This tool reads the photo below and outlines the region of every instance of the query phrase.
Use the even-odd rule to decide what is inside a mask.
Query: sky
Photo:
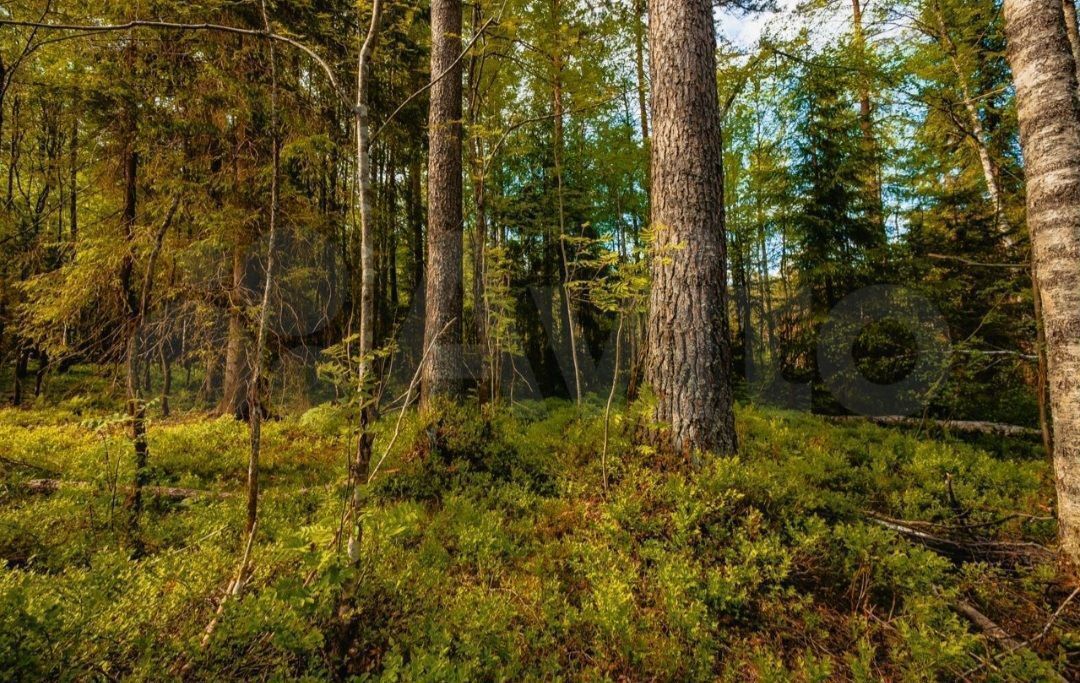
[[[750,48],[754,46],[766,25],[771,21],[791,11],[796,4],[797,0],[779,0],[778,4],[781,8],[779,12],[767,12],[748,14],[735,10],[718,10],[718,29],[720,37],[725,38],[737,48]]]

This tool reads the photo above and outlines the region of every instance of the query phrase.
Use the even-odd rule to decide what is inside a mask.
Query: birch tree
[[[1027,186],[1028,225],[1032,237],[1034,274],[1039,286],[1046,337],[1051,407],[1055,430],[1054,462],[1058,501],[1059,531],[1063,553],[1075,564],[1080,563],[1080,102],[1077,98],[1076,69],[1059,0],[1006,0],[1004,7],[1008,45],[1007,56],[1013,71]]]

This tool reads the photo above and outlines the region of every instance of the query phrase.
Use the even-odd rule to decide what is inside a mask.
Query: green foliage
[[[1056,570],[1048,565],[1005,574],[980,564],[959,567],[867,520],[862,511],[949,524],[955,520],[954,496],[970,513],[971,524],[995,520],[1004,510],[1036,514],[1052,485],[1044,462],[993,454],[963,443],[934,441],[875,427],[834,427],[807,416],[754,409],[739,411],[740,455],[708,461],[699,472],[658,468],[649,449],[635,447],[629,438],[640,408],[617,412],[609,451],[611,487],[604,496],[599,462],[602,402],[592,397],[581,410],[562,402],[524,403],[499,411],[444,407],[437,412],[409,413],[369,493],[364,510],[363,558],[346,626],[337,619],[339,595],[354,576],[333,541],[340,521],[342,464],[351,444],[348,407],[326,405],[266,425],[264,493],[252,579],[239,599],[228,603],[208,648],[198,642],[234,566],[242,537],[241,499],[151,500],[142,527],[148,555],[131,560],[122,528],[110,520],[111,492],[106,481],[42,496],[20,490],[27,471],[4,464],[0,524],[0,666],[4,679],[116,677],[159,678],[183,656],[199,679],[320,679],[345,672],[363,679],[499,679],[812,680],[941,679],[980,669],[986,644],[951,608],[961,596],[1005,613],[1044,604],[1038,625],[1055,606],[1044,593]],[[238,491],[244,466],[243,424],[185,416],[150,426],[155,482]],[[0,410],[0,425],[13,440],[12,458],[81,480],[102,460],[102,442],[124,449],[109,418],[62,428],[62,414]],[[1000,675],[1030,680],[1047,674],[1053,648],[1040,659],[1017,652],[994,660]],[[1050,542],[1053,525],[1019,519],[989,528],[1000,536]],[[396,421],[376,425],[375,453],[384,453]],[[1069,643],[1072,618],[1063,618],[1047,643]]]

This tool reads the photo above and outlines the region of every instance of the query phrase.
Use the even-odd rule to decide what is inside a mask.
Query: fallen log
[[[867,421],[881,426],[918,428],[928,425],[944,430],[962,433],[987,435],[1017,438],[1040,437],[1042,433],[1039,429],[1008,424],[979,421],[945,420],[924,419],[901,416],[834,416],[827,418],[831,421],[842,422]]]
[[[152,486],[145,486],[141,489],[148,494],[172,500],[182,500],[198,498],[222,500],[234,497],[235,493],[174,487]],[[39,494],[51,494],[61,490],[91,490],[95,485],[89,482],[54,479],[34,479],[22,482],[22,488],[30,493]],[[121,489],[126,492],[130,490],[131,486],[125,486]]]
[[[1036,543],[1011,541],[995,541],[972,539],[959,539],[942,536],[931,531],[925,527],[932,526],[910,521],[893,519],[873,513],[865,513],[868,519],[878,525],[895,532],[912,542],[927,548],[956,562],[984,561],[1005,566],[1032,565],[1041,562],[1055,562],[1056,556],[1052,550]]]

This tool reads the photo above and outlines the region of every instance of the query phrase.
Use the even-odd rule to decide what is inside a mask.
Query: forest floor
[[[859,424],[834,425],[807,415],[746,406],[738,409],[739,457],[713,459],[693,474],[632,443],[636,411],[617,410],[603,462],[603,409],[599,398],[582,408],[556,401],[521,404],[496,410],[450,409],[431,419],[408,413],[365,501],[363,562],[356,577],[334,541],[342,519],[346,459],[353,448],[350,410],[329,403],[271,421],[265,426],[261,509],[250,578],[238,599],[229,602],[207,647],[199,642],[242,552],[247,425],[193,411],[153,420],[149,434],[153,485],[229,493],[178,498],[150,495],[138,532],[145,552],[135,559],[123,509],[125,483],[132,479],[131,447],[116,409],[76,395],[60,402],[0,411],[0,680],[166,678],[186,661],[190,678],[216,680],[359,677],[384,680],[620,679],[625,680],[1061,680],[1080,672],[1080,602],[1050,556],[1037,548],[1054,544],[1052,477],[1036,442],[988,440],[975,443]],[[337,607],[342,586],[357,580],[356,611],[343,627]],[[374,455],[381,458],[398,421],[396,412],[379,422]],[[973,623],[971,609],[998,625],[1013,641]],[[50,493],[32,482],[42,478],[68,482]]]

